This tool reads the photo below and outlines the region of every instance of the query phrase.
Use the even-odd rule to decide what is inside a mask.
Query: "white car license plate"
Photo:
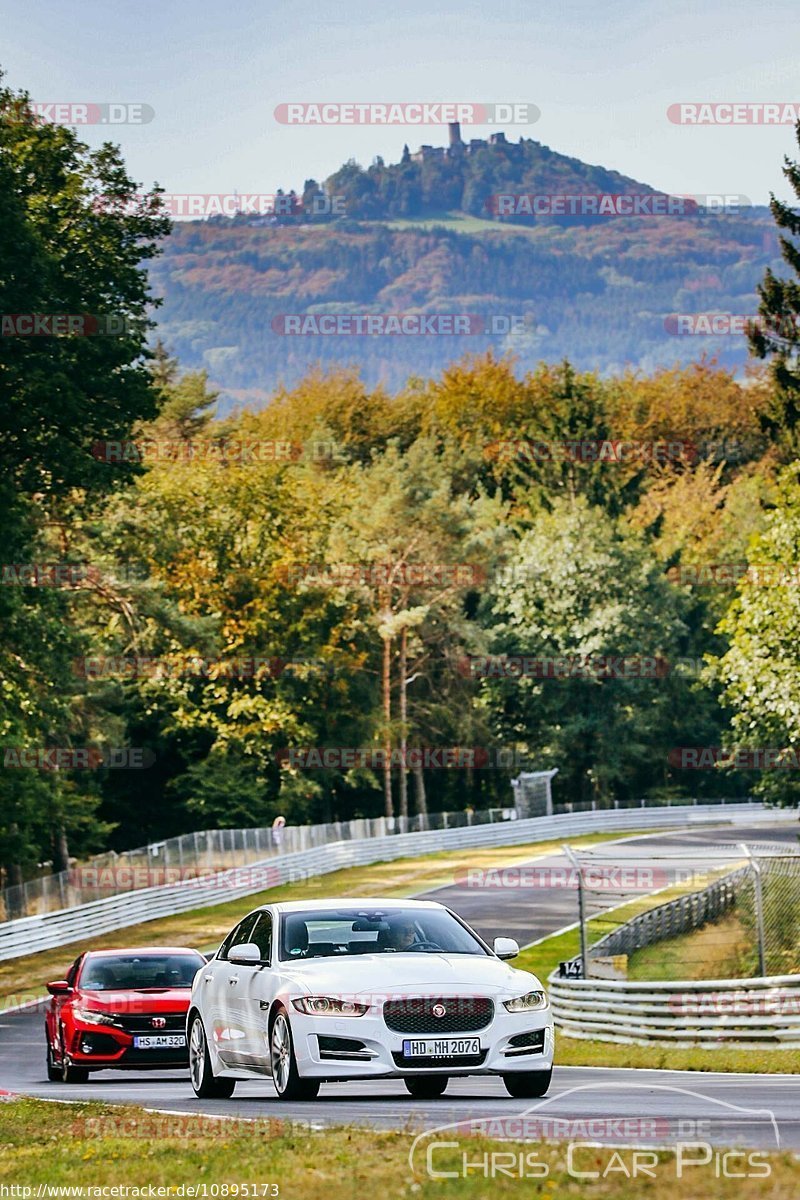
[[[466,1038],[447,1038],[403,1040],[403,1057],[437,1057],[446,1058],[481,1054],[480,1040],[477,1036]]]
[[[134,1036],[133,1042],[136,1049],[151,1049],[184,1048],[186,1045],[186,1039],[184,1034],[175,1034],[173,1035],[154,1035]]]

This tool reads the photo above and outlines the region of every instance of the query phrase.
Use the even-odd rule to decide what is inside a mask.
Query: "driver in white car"
[[[384,945],[387,950],[402,951],[412,949],[414,945],[418,943],[418,939],[415,925],[407,920],[401,920],[400,922],[390,923],[388,931],[383,935],[385,939]]]

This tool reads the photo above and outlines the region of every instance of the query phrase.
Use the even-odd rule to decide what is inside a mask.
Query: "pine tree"
[[[159,390],[163,391],[176,383],[178,376],[178,360],[170,355],[163,342],[159,338],[152,352],[150,367],[150,373],[154,383]]]
[[[786,442],[788,449],[796,450],[800,444],[800,309],[800,248],[786,236],[779,238],[782,257],[794,274],[794,278],[779,278],[767,267],[762,284],[758,285],[760,321],[751,324],[748,334],[752,354],[760,358],[771,357],[771,373],[775,388],[773,403],[762,418],[764,430]],[[800,216],[793,207],[779,200],[771,192],[770,207],[775,223],[794,237],[800,236]],[[800,164],[784,156],[783,174],[800,202]],[[796,127],[796,140],[800,148],[800,121]]]

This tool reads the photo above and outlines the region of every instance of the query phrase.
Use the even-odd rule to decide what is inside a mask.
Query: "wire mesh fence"
[[[561,975],[576,978],[599,977],[636,980],[701,979],[731,979],[800,973],[800,846],[789,843],[749,845],[732,842],[690,850],[676,848],[643,855],[632,846],[579,851],[564,848],[572,862],[582,952],[561,965]]]
[[[110,852],[73,865],[68,870],[44,875],[24,883],[0,889],[0,921],[55,912],[122,893],[203,878],[231,868],[263,863],[281,854],[307,850],[337,842],[382,837],[393,834],[465,827],[517,819],[516,809],[509,807],[475,811],[443,812],[391,818],[368,818],[314,825],[288,826],[276,823],[272,827],[199,831],[160,841],[120,853]]]

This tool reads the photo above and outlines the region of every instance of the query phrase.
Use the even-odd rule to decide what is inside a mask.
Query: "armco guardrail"
[[[68,870],[44,875],[0,890],[0,919],[13,920],[59,911],[141,888],[156,887],[263,862],[282,853],[307,850],[330,843],[429,830],[475,825],[518,818],[516,808],[493,809],[480,811],[438,812],[419,816],[360,818],[323,824],[196,831],[177,837],[158,841],[118,853],[110,851],[72,865]],[[525,813],[529,817],[545,815],[544,809]]]
[[[610,832],[679,827],[700,820],[743,822],[788,819],[786,810],[765,809],[761,804],[711,805],[677,808],[641,808],[565,814],[449,829],[401,834],[332,843],[296,852],[283,852],[259,863],[218,873],[210,879],[188,880],[164,887],[145,888],[60,911],[6,922],[0,925],[0,961],[64,945],[163,916],[214,905],[295,880],[320,876],[343,868],[446,850],[521,844],[597,831]]]
[[[436,812],[408,816],[360,818],[323,824],[253,828],[201,830],[119,852],[107,851],[58,873],[44,873],[25,882],[0,889],[0,921],[46,914],[145,887],[152,887],[261,862],[274,855],[308,849],[335,842],[485,824],[501,820],[554,815],[548,796],[540,796],[536,805],[529,796],[523,808],[494,808],[482,811]],[[679,798],[666,800],[614,801],[613,809],[698,804],[695,798]],[[595,811],[595,801],[566,805],[561,812]],[[749,798],[734,800],[719,799],[709,802],[723,807],[732,803],[749,803]]]
[[[598,979],[563,979],[554,972],[548,982],[554,1019],[561,1033],[570,1037],[628,1044],[668,1044],[674,1047],[718,1048],[731,1044],[753,1048],[800,1048],[800,975],[713,981],[636,982]]]

